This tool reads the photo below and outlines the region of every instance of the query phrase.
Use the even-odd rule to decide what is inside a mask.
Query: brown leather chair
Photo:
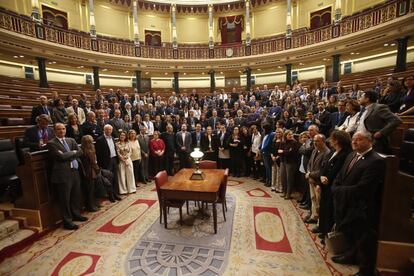
[[[219,189],[219,196],[217,202],[222,204],[222,208],[224,220],[226,221],[226,218],[225,213],[227,210],[226,197],[227,183],[229,171],[229,169],[226,169],[224,175],[224,177]]]
[[[180,220],[181,225],[182,223],[182,206],[184,205],[185,201],[181,200],[172,200],[164,201],[164,203],[161,199],[161,188],[166,182],[167,184],[168,176],[166,170],[165,170],[158,172],[155,178],[156,189],[158,197],[160,210],[160,223],[162,223],[163,209],[162,203],[167,205],[165,206],[169,209],[171,207],[175,208],[179,208]],[[187,214],[188,212],[188,203],[187,205]],[[168,215],[168,210],[167,213]]]
[[[216,161],[206,160],[202,160],[201,162],[200,160],[199,168],[202,169],[217,169],[217,163]]]

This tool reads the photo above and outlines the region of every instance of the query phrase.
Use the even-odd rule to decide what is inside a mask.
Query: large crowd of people
[[[110,201],[121,200],[121,195],[136,192],[136,186],[149,182],[160,171],[165,169],[171,176],[179,169],[192,166],[190,155],[194,148],[201,148],[205,159],[216,161],[219,168],[228,168],[234,177],[249,177],[258,180],[288,201],[298,194],[300,207],[310,211],[304,222],[317,225],[311,230],[323,240],[335,224],[335,229],[343,232],[347,240],[348,247],[344,254],[333,257],[333,261],[340,263],[359,263],[362,275],[372,275],[375,267],[375,247],[381,187],[385,172],[384,163],[377,153],[390,153],[389,136],[402,121],[399,116],[414,112],[413,76],[409,76],[401,83],[391,77],[385,83],[377,81],[370,90],[361,91],[356,83],[348,92],[339,83],[331,88],[326,81],[319,88],[311,90],[297,82],[291,86],[269,88],[265,85],[247,92],[234,89],[229,94],[223,90],[199,97],[195,89],[189,94],[172,92],[165,97],[154,93],[124,93],[119,89],[115,92],[111,89],[105,94],[98,88],[94,98],[88,98],[84,93],[78,100],[71,97],[62,100],[56,93],[50,101],[45,96],[41,96],[39,106],[33,107],[32,118],[36,125],[26,130],[25,141],[32,151],[48,149],[54,161],[51,180],[58,188],[65,228],[72,229],[78,228],[72,221],[87,219],[80,215],[80,200],[82,191],[87,211],[96,211],[99,205],[96,195],[97,183],[102,183],[102,177],[111,182],[104,187]]]

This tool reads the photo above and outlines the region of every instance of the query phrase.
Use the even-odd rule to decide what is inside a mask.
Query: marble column
[[[405,37],[397,39],[397,52],[396,65],[394,70],[395,72],[399,72],[406,71],[407,53],[408,36]]]
[[[174,91],[177,93],[175,94],[179,94],[180,93],[179,88],[179,72],[175,72],[173,73],[174,77]]]
[[[135,70],[136,82],[136,88],[139,94],[142,90],[141,79],[141,71],[139,70]]]
[[[332,56],[332,81],[334,82],[338,82],[340,79],[340,54],[336,54]]]
[[[94,84],[94,88],[95,90],[100,88],[99,70],[99,68],[100,67],[96,66],[91,67],[93,68],[93,74]]]
[[[210,70],[209,72],[210,80],[210,91],[212,94],[215,89],[215,72],[214,70]]]
[[[49,87],[47,78],[46,67],[46,59],[42,57],[36,57],[37,62],[38,62],[39,80],[39,87],[45,87],[45,88]]]
[[[248,67],[245,69],[246,77],[246,91],[250,91],[251,89],[251,69],[252,68]]]
[[[291,85],[292,83],[292,64],[288,64],[284,65],[286,66],[286,84]]]

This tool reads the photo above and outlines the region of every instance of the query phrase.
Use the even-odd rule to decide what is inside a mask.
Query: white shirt
[[[365,111],[364,112],[360,118],[357,129],[356,128],[356,132],[367,132],[364,122],[367,114],[368,114],[369,110],[372,106],[372,104],[369,105],[365,107]]]
[[[358,119],[359,112],[358,112],[352,116],[350,115],[347,117],[342,125],[337,128],[348,133],[356,132],[355,131],[358,125],[357,122],[357,117]]]
[[[152,122],[153,121],[145,121],[143,122],[147,129],[147,133],[145,134],[149,135],[153,135],[154,131],[154,126]]]
[[[255,134],[253,134],[252,137],[252,149],[251,147],[252,152],[257,154],[258,152],[259,154],[259,149],[261,142],[261,134],[259,133]]]
[[[110,156],[111,158],[116,157],[115,145],[114,144],[113,140],[111,136],[108,136],[104,135],[107,142],[108,146],[110,150]]]

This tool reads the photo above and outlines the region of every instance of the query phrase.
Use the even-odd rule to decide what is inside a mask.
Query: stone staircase
[[[10,254],[9,252],[15,252],[24,247],[27,241],[31,240],[38,232],[38,229],[32,227],[28,227],[27,223],[26,218],[14,216],[13,215],[10,210],[0,210],[0,260]]]

